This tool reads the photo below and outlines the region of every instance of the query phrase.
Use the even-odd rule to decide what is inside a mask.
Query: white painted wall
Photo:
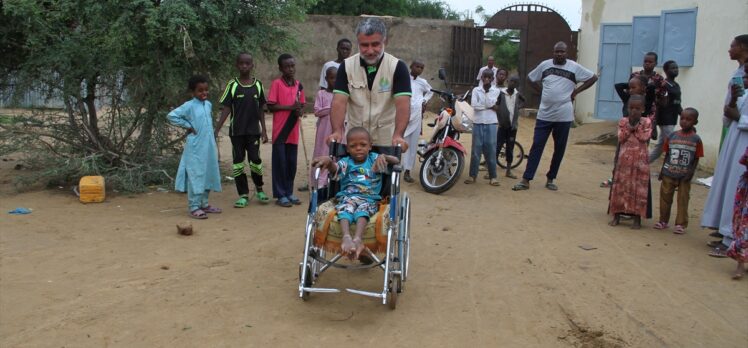
[[[705,158],[700,163],[706,167],[713,168],[716,162],[722,125],[721,116],[728,80],[732,73],[737,67],[736,62],[730,60],[727,51],[732,40],[735,36],[748,33],[748,1],[744,0],[606,0],[582,0],[582,21],[580,27],[578,50],[578,62],[589,69],[598,70],[601,23],[632,23],[633,16],[660,15],[662,10],[698,8],[697,21],[695,54],[693,67],[680,67],[680,73],[677,79],[681,86],[683,95],[683,107],[694,107],[700,111],[700,121],[697,128],[705,146]],[[594,86],[576,98],[575,111],[577,119],[582,122],[594,122],[596,89]]]

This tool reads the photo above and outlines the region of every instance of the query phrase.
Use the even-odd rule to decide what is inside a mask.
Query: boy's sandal
[[[265,204],[269,203],[270,199],[265,192],[261,191],[260,191],[255,194],[260,203]]]
[[[515,184],[512,188],[512,190],[515,191],[527,190],[530,188],[529,185],[526,184],[522,182]]]
[[[249,202],[248,197],[244,196],[242,196],[234,203],[234,207],[237,208],[243,208],[247,206]]]
[[[519,178],[518,177],[510,172],[507,172],[505,176],[508,178],[515,179]]]
[[[277,205],[284,207],[291,207],[292,205],[291,201],[288,198],[284,197],[280,197],[276,202]]]
[[[673,233],[676,234],[685,234],[685,230],[684,226],[680,225],[675,225]]]
[[[466,184],[472,184],[476,183],[476,179],[474,178],[469,178],[471,179],[467,179],[463,182]]]
[[[409,183],[413,183],[415,180],[409,175],[405,175],[403,178],[404,181]]]
[[[209,205],[206,206],[201,208],[203,211],[207,213],[218,214],[222,213],[222,209]]]
[[[723,235],[717,230],[712,232],[707,236],[723,239]]]
[[[653,227],[654,229],[661,230],[669,228],[669,226],[667,222],[660,221],[653,225]]]
[[[713,248],[715,248],[722,244],[721,238],[720,240],[716,240],[710,241],[706,243],[708,247]]]
[[[294,195],[289,195],[288,198],[292,204],[296,205],[300,205],[301,204],[301,200],[297,197]]]
[[[558,186],[554,183],[546,183],[545,187],[550,190],[552,191],[556,191],[558,190]]]
[[[206,212],[199,208],[192,211],[188,214],[189,216],[195,219],[207,219],[208,217],[206,213]]]
[[[489,184],[489,185],[494,186],[500,186],[500,184],[498,180],[494,179],[490,179]]]
[[[485,174],[483,177],[483,179],[488,180],[490,180],[490,178],[489,174]]]

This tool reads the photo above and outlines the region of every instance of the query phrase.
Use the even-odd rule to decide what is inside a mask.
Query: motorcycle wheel
[[[462,152],[450,147],[433,150],[425,156],[420,169],[420,182],[425,191],[434,194],[439,194],[448,190],[456,183],[459,178],[464,167],[464,156]],[[437,159],[440,153],[442,154],[442,161],[437,165]]]

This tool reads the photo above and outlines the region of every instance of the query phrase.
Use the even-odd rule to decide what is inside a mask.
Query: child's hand
[[[261,135],[261,139],[262,143],[268,143],[269,139],[266,131],[263,131]]]
[[[657,181],[662,181],[663,177],[662,173],[661,171],[658,175],[657,179],[659,180]]]
[[[387,161],[385,157],[385,156],[380,154],[376,159],[374,164],[373,169],[376,172],[385,172],[387,168]]]
[[[301,103],[297,101],[293,104],[292,108],[295,110],[300,110],[302,109],[304,105]]]

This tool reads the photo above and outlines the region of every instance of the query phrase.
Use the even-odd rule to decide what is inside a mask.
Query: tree
[[[268,56],[296,45],[287,23],[300,20],[315,0],[233,0],[211,1],[189,0],[87,0],[63,1],[6,0],[0,3],[0,19],[4,24],[0,32],[0,50],[7,59],[0,60],[0,86],[12,86],[12,98],[18,98],[31,89],[42,89],[47,95],[61,97],[65,104],[64,110],[46,110],[14,116],[10,122],[0,122],[0,152],[26,151],[30,166],[42,169],[40,175],[55,180],[70,181],[84,174],[106,174],[109,181],[126,190],[141,190],[145,184],[163,182],[174,170],[182,142],[176,129],[167,125],[166,112],[187,99],[185,94],[186,80],[191,74],[200,73],[211,77],[214,96],[220,93],[219,83],[231,73],[235,54],[245,50]]]
[[[511,41],[517,39],[519,32],[515,30],[494,30],[486,34],[486,37],[493,46],[494,48],[490,54],[494,56],[496,66],[504,68],[510,71],[517,68],[519,64],[519,43]]]
[[[434,0],[348,0],[344,1],[332,0],[319,0],[317,4],[310,9],[309,14],[316,14],[341,15],[358,16],[363,14],[374,15],[404,17],[444,19],[460,19],[459,14],[451,9],[447,4],[442,1]]]

